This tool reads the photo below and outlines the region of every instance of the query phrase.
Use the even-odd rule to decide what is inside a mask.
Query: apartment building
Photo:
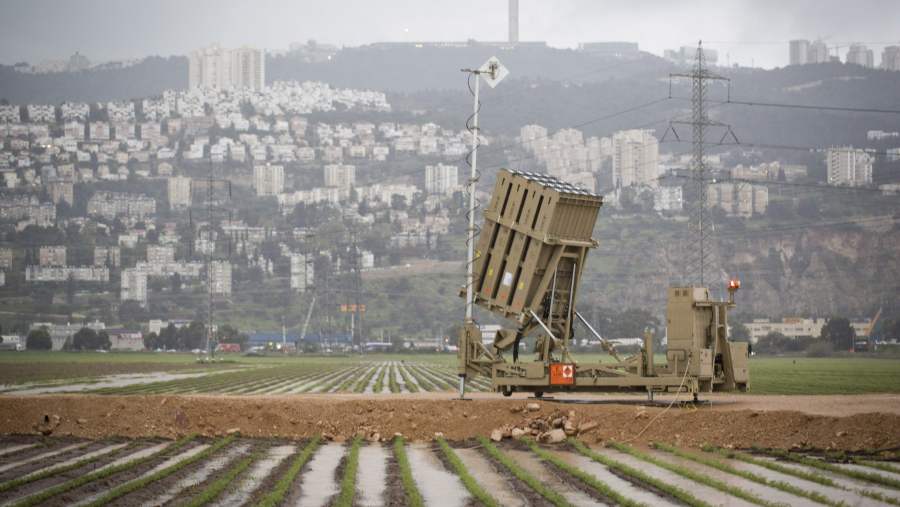
[[[871,185],[874,157],[863,150],[850,147],[829,148],[826,153],[827,181],[829,185],[855,186]]]
[[[136,301],[142,306],[146,306],[147,302],[147,285],[148,275],[144,270],[132,268],[122,270],[121,276],[120,299],[123,301]]]
[[[244,47],[236,49],[227,49],[215,45],[197,50],[189,54],[189,87],[193,89],[202,87],[226,89],[231,88],[247,88],[255,90],[262,90],[265,86],[265,56],[264,51],[248,47]]]
[[[356,168],[354,165],[340,164],[328,164],[324,166],[324,176],[325,186],[342,189],[348,189],[355,185]]]
[[[652,130],[629,130],[616,132],[612,137],[612,175],[614,185],[618,187],[627,187],[633,185],[657,186],[659,174],[659,144]]]
[[[442,195],[449,196],[460,189],[458,178],[458,167],[453,165],[437,164],[435,165],[427,165],[425,169],[425,190],[427,195]]]
[[[58,245],[56,246],[43,246],[39,248],[39,265],[44,267],[49,266],[67,266],[67,250],[66,246]]]
[[[258,165],[254,166],[254,172],[253,185],[257,196],[274,196],[283,193],[284,185],[284,167],[281,165],[274,165],[267,164],[263,165]]]

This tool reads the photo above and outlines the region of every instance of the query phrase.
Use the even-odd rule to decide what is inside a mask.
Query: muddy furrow
[[[215,501],[216,506],[235,507],[243,505],[249,501],[260,486],[279,465],[297,451],[297,447],[291,444],[274,446],[268,449],[263,457],[254,463],[238,480],[228,493]]]
[[[299,485],[288,500],[287,505],[293,505],[299,507],[320,507],[328,504],[338,491],[338,485],[335,478],[335,474],[346,450],[342,444],[330,443],[320,447],[301,474],[299,480]]]

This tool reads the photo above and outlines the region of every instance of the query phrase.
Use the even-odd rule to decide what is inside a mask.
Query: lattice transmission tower
[[[709,81],[725,81],[728,85],[728,92],[730,100],[730,79],[712,72],[707,68],[701,40],[698,44],[693,70],[688,73],[670,73],[670,95],[671,96],[671,78],[687,78],[691,80],[691,119],[680,119],[672,120],[663,138],[670,133],[680,142],[677,125],[690,125],[692,133],[692,154],[690,180],[695,184],[696,196],[690,203],[690,212],[688,244],[684,274],[685,282],[697,286],[705,286],[706,276],[709,271],[709,264],[713,263],[713,243],[711,239],[714,229],[709,211],[707,195],[709,179],[705,157],[706,134],[709,129],[725,130],[717,144],[725,144],[729,138],[737,145],[738,140],[730,125],[709,118],[707,103],[707,90]]]

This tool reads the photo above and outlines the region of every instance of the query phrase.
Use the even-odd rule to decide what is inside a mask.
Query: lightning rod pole
[[[468,184],[469,201],[468,205],[467,252],[465,325],[473,323],[474,295],[474,257],[476,198],[477,166],[478,130],[479,94],[480,72],[473,71],[475,78],[472,126],[472,151],[470,173]],[[459,381],[459,397],[464,399],[466,377],[460,374]]]

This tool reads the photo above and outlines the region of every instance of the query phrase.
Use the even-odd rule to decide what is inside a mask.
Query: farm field
[[[0,394],[33,394],[71,392],[103,394],[257,394],[351,393],[378,394],[453,391],[457,384],[455,354],[390,355],[382,354],[323,357],[309,356],[250,357],[227,354],[221,363],[199,364],[192,354],[140,353],[45,353],[0,353]],[[772,357],[758,356],[750,360],[752,394],[839,394],[900,393],[900,359],[855,357],[811,358]],[[468,390],[477,392],[489,390],[489,380],[481,378],[468,381]],[[609,360],[600,354],[585,354],[577,356],[581,361]],[[665,361],[663,356],[657,356],[657,362]]]
[[[538,443],[533,436],[495,441],[483,437],[452,442],[439,437],[429,443],[412,443],[399,436],[383,442],[360,436],[339,443],[317,436],[301,440],[248,438],[235,434],[213,438],[188,435],[177,440],[108,438],[96,440],[13,436],[0,438],[0,504],[16,506],[47,505],[237,505],[368,506],[397,505],[482,506],[705,505],[896,505],[900,500],[900,464],[863,454],[841,455],[772,451],[740,452],[718,448],[682,448],[659,443],[644,447],[625,443],[587,444],[574,436],[555,444]]]

